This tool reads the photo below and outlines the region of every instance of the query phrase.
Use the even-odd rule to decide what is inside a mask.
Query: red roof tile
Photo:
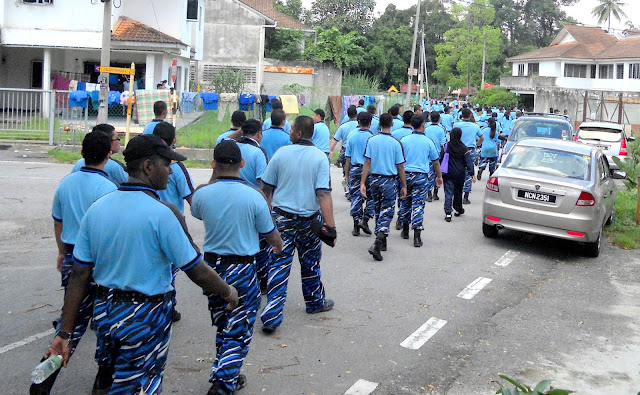
[[[277,27],[284,28],[288,28],[304,30],[313,30],[313,28],[305,25],[291,17],[274,9],[273,0],[238,0],[242,3],[277,22]]]
[[[188,46],[186,44],[172,36],[166,34],[146,25],[125,16],[120,16],[113,28],[111,38],[112,41],[129,41],[142,42],[165,43],[170,43]]]

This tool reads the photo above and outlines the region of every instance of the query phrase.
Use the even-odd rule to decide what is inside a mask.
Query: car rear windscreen
[[[592,140],[606,142],[619,142],[622,138],[622,134],[621,130],[610,129],[606,128],[593,128],[580,128],[578,135],[580,139],[588,140]]]
[[[565,140],[569,140],[573,137],[570,134],[570,126],[563,123],[550,121],[542,119],[523,120],[519,121],[515,124],[509,136],[509,140],[514,141],[519,141],[525,138],[537,138],[541,137],[546,138],[552,138]]]
[[[504,163],[502,168],[523,170],[551,175],[559,177],[565,177],[582,180],[589,180],[591,156],[569,152],[544,148],[524,146],[517,146],[512,149]]]

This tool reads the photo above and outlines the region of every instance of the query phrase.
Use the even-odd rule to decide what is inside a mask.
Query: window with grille
[[[640,63],[636,63],[634,64],[630,64],[629,67],[629,78],[632,79],[640,79]]]
[[[597,70],[597,66],[595,65],[591,65],[591,69],[590,78],[594,79],[596,78]]]
[[[586,78],[587,69],[587,65],[571,64],[565,64],[564,75],[565,77],[578,78]]]
[[[523,64],[518,64],[518,76],[524,76],[525,74],[525,65]]]
[[[187,0],[187,20],[198,20],[198,0]]]
[[[600,65],[599,68],[599,78],[602,79],[612,79],[614,78],[613,71],[613,65],[609,64],[610,65]]]
[[[617,64],[616,67],[616,79],[623,79],[624,77],[624,65],[622,64]]]
[[[539,63],[529,63],[528,66],[528,74],[531,75],[538,75],[539,73]]]
[[[241,70],[243,73],[245,81],[245,84],[256,83],[256,68],[251,66],[230,66],[210,64],[204,64],[203,67],[202,81],[208,83],[212,81],[215,76],[225,69],[236,71]]]
[[[28,4],[40,4],[51,5],[53,4],[53,0],[22,0],[23,3]]]

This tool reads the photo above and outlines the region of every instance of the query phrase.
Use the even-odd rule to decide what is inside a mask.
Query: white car
[[[626,135],[623,125],[609,122],[584,122],[579,127],[574,136],[574,141],[580,142],[594,146],[600,150],[605,154],[612,169],[618,169],[617,165],[612,158],[616,156],[623,160],[627,157],[627,142],[635,141],[635,138]]]

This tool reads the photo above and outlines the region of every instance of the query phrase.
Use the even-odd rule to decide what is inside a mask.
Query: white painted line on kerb
[[[343,395],[367,395],[374,391],[377,387],[379,383],[376,383],[361,379],[359,379],[356,383],[349,388]]]
[[[51,329],[28,337],[24,339],[10,344],[0,348],[0,354],[2,354],[17,348],[21,347],[39,339],[45,337],[49,336],[55,333],[55,329]]]
[[[417,350],[429,340],[440,329],[448,322],[445,320],[439,319],[432,317],[416,331],[401,343],[401,346],[410,349]]]
[[[492,279],[480,277],[468,285],[465,289],[458,294],[457,297],[465,299],[471,299],[483,289],[487,285],[492,281]]]
[[[520,252],[516,251],[507,251],[502,257],[495,262],[495,265],[502,267],[506,267],[507,266],[518,256]]]

